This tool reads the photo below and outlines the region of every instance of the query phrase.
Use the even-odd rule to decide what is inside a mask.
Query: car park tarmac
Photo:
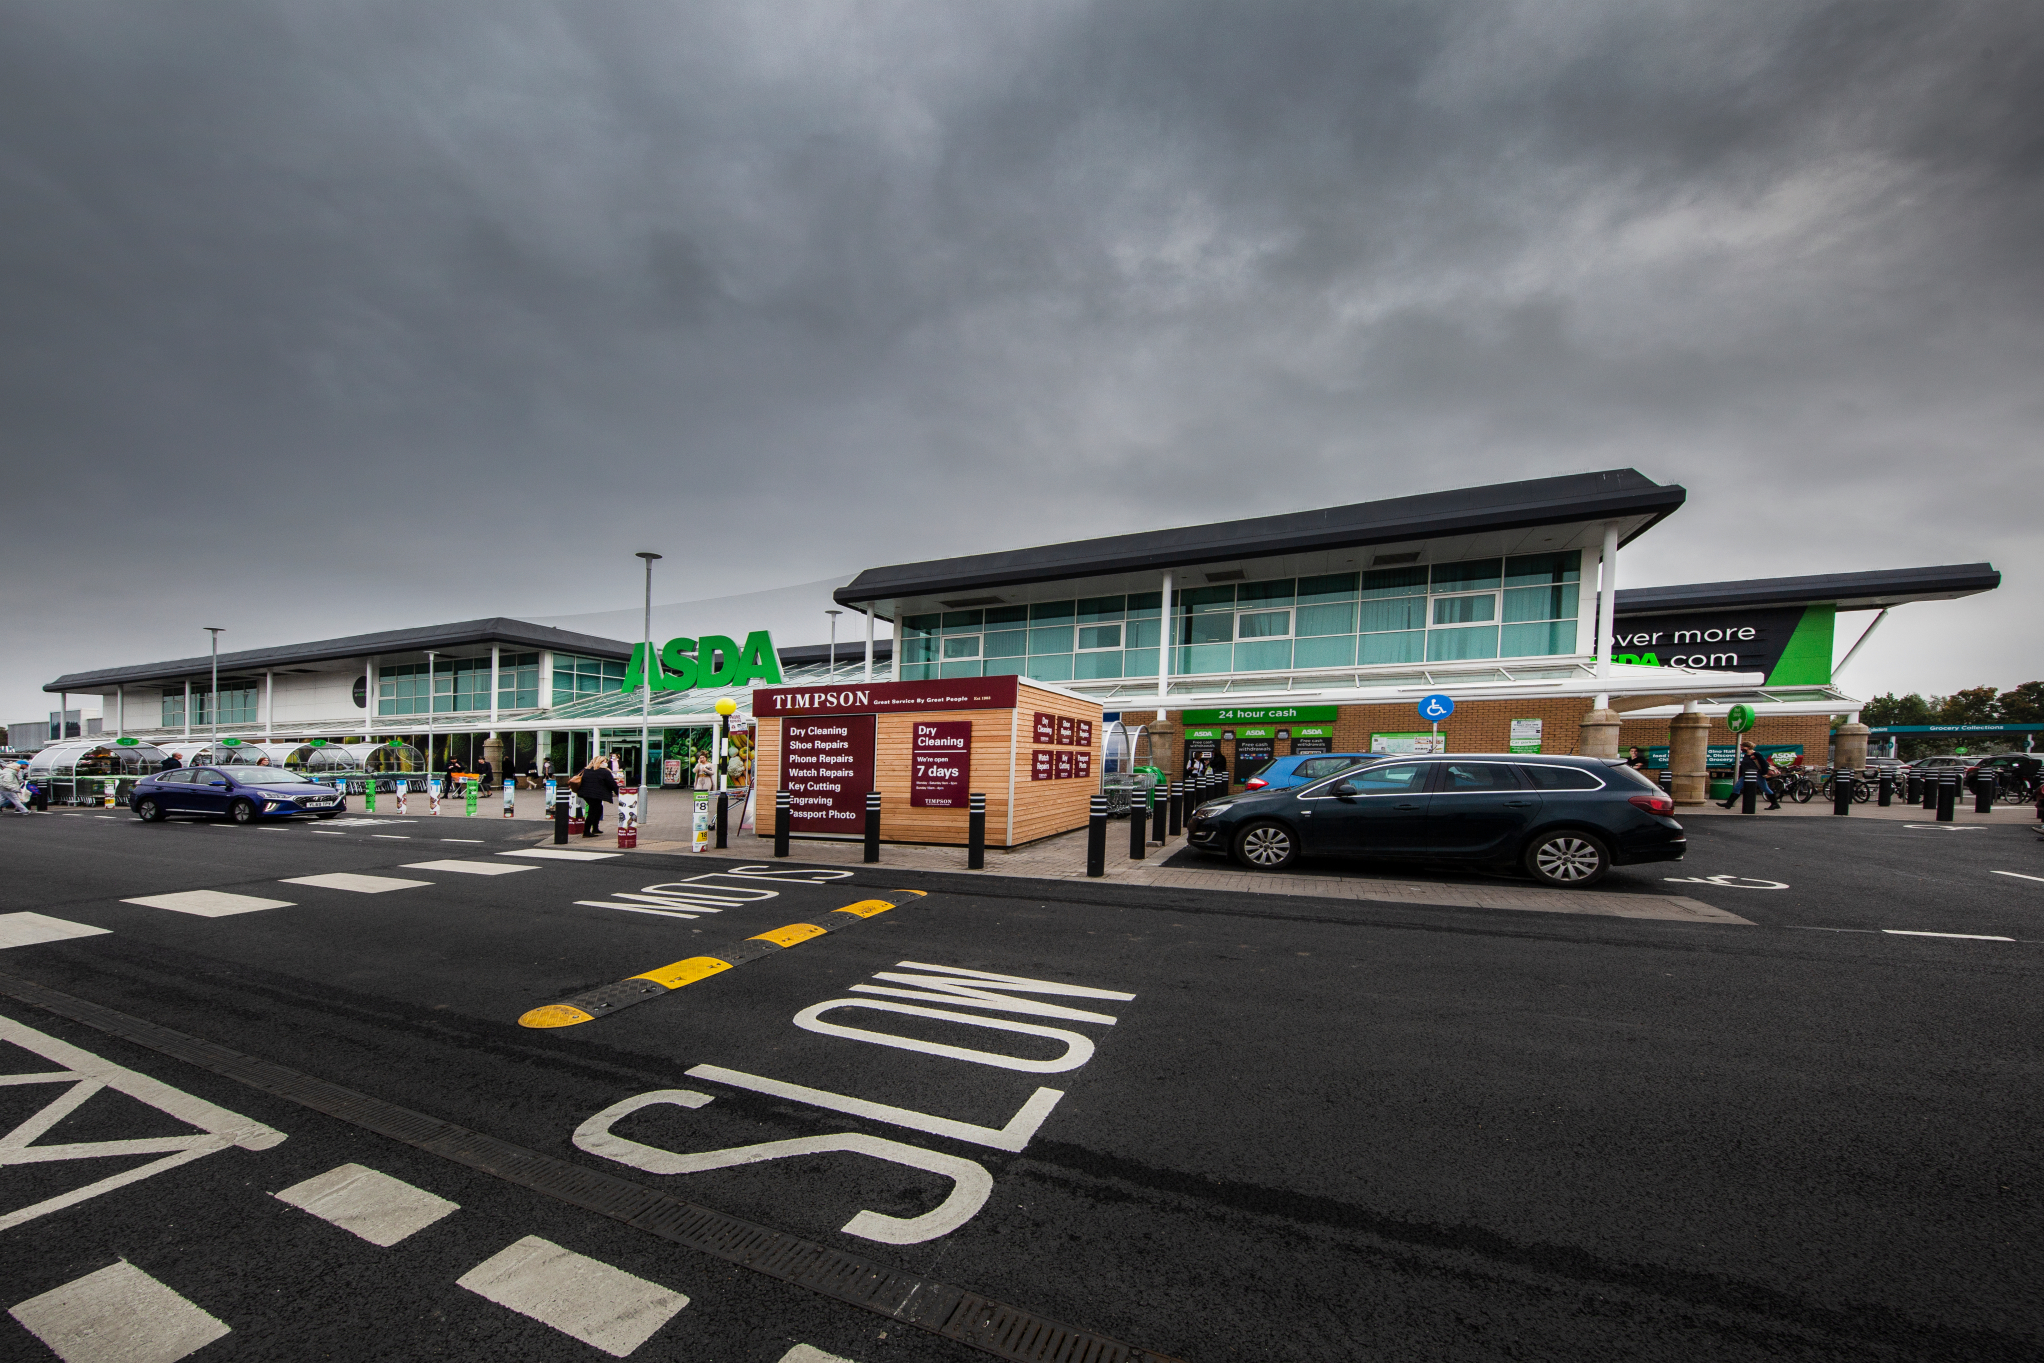
[[[157,1356],[379,1357],[854,1359],[1017,1357],[1058,1328],[1102,1339],[1102,1356],[1187,1358],[2033,1357],[2040,1342],[2034,1007],[2044,923],[2039,839],[2015,821],[1958,832],[1876,820],[1693,820],[1686,860],[1617,870],[1590,898],[1703,906],[1662,918],[1481,903],[1532,889],[1507,879],[1310,866],[1254,892],[1126,879],[1105,885],[908,869],[535,846],[531,824],[357,817],[275,829],[84,816],[10,823],[0,920],[0,1073],[32,1077],[0,1085],[0,1217],[60,1202],[0,1231],[9,1356],[93,1357],[94,1320],[155,1321]],[[519,1027],[531,1009],[775,934],[743,963],[571,1027]],[[574,1181],[699,1211],[625,1219]],[[788,935],[850,905],[892,899],[851,931]],[[742,1223],[786,1253],[750,1258],[707,1229]],[[22,1159],[21,1151],[121,1141],[162,1147]],[[907,1295],[875,1301],[845,1285],[861,1272]],[[1412,886],[1367,898],[1323,889],[1342,882]]]

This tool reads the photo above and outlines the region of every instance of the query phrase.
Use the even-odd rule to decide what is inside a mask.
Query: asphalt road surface
[[[1690,895],[1749,921],[1714,924],[1102,886],[630,854],[576,861],[531,856],[534,825],[439,817],[248,829],[85,813],[0,821],[0,1307],[0,1358],[709,1359],[746,1363],[1051,1357],[1058,1326],[1173,1359],[2036,1359],[2044,1342],[2038,1002],[2044,955],[2044,840],[2017,824],[1960,831],[1868,821],[1694,819],[1688,860],[1615,873],[1608,890]],[[522,1027],[518,1019],[648,971],[665,981],[574,1026]],[[659,970],[802,923],[829,926],[717,972]]]

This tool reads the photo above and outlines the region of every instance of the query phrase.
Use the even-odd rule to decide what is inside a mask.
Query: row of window
[[[1572,551],[1188,589],[1173,603],[1171,671],[1181,676],[1572,654],[1576,649],[1581,554]],[[902,679],[1018,674],[1048,682],[1156,675],[1162,626],[1161,592],[905,616],[898,646]]]
[[[436,661],[430,665],[423,663],[378,666],[378,715],[395,716],[490,711],[491,660],[487,657]],[[539,703],[539,653],[499,654],[496,707],[503,710],[535,708]]]
[[[218,724],[254,723],[259,720],[260,685],[250,684],[245,686],[223,687],[218,693]],[[185,724],[185,696],[181,690],[177,692],[165,692],[161,699],[162,728],[182,728]],[[192,727],[205,727],[216,722],[212,716],[206,691],[194,687],[191,693]]]

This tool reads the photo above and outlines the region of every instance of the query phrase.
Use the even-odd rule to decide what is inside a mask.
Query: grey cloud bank
[[[1992,559],[2007,577],[1999,594],[1899,611],[1842,680],[1857,691],[2010,684],[2044,674],[2034,618],[2044,347],[2044,13],[2033,4],[1091,5],[204,4],[174,8],[16,0],[0,44],[0,435],[9,584],[0,603],[0,719],[53,709],[36,688],[61,671],[200,651],[208,623],[241,646],[481,615],[630,611],[641,589],[634,548],[662,550],[661,599],[704,598],[847,575],[867,565],[1619,464],[1691,487],[1691,504],[1627,558],[1627,585]]]

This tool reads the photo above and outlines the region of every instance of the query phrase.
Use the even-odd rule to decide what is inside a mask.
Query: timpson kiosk
[[[1101,705],[1066,691],[1014,676],[905,682],[836,682],[821,686],[756,688],[751,695],[756,728],[757,833],[771,838],[775,793],[790,791],[793,834],[803,838],[856,840],[863,836],[866,794],[876,789],[882,796],[880,836],[886,842],[966,845],[970,794],[987,796],[987,845],[1010,848],[1086,825],[1098,780],[1102,736]]]

